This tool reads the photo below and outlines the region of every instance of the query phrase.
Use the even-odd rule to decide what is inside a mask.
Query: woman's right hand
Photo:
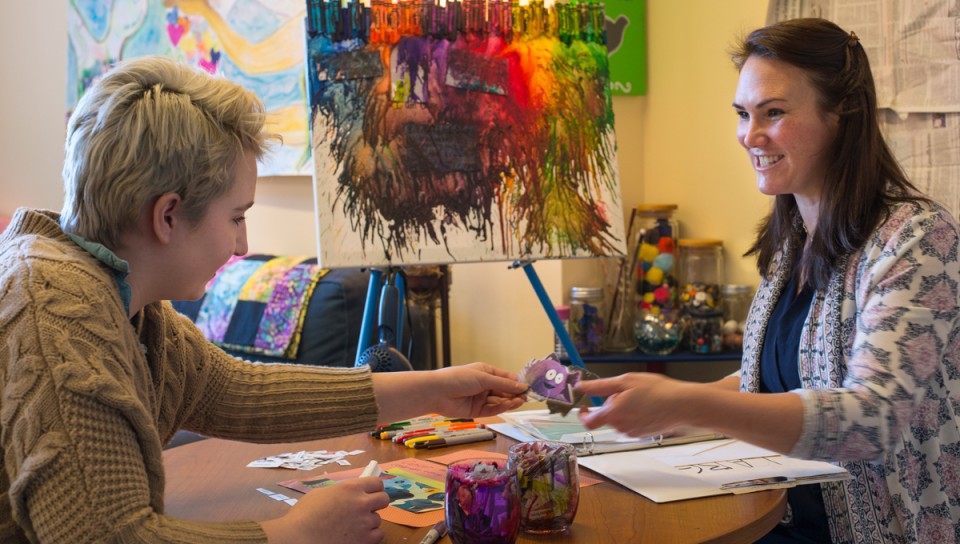
[[[598,396],[607,397],[602,406],[588,411],[581,411],[579,415],[581,420],[588,429],[593,429],[608,425],[625,434],[636,437],[644,437],[668,434],[678,427],[688,424],[682,418],[681,411],[673,408],[679,396],[678,391],[691,385],[659,374],[639,372],[612,377],[578,382],[575,389],[586,396]]]
[[[270,544],[327,543],[376,544],[383,541],[385,535],[380,528],[381,519],[377,511],[389,505],[389,498],[380,479],[376,477],[365,477],[342,481],[333,486],[310,490],[294,505],[289,513],[277,519],[261,522]]]

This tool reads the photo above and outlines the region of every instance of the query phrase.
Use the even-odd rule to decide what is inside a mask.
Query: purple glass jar
[[[448,533],[454,544],[510,544],[516,541],[520,528],[520,507],[516,467],[510,466],[505,459],[473,459],[450,464],[447,470],[445,500],[445,514]]]

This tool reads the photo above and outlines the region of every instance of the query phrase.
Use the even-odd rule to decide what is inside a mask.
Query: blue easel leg
[[[382,271],[371,268],[367,294],[365,302],[364,310],[355,362],[355,367],[359,362],[361,354],[371,345],[370,339],[372,332],[376,326],[377,314],[376,305],[382,277]]]
[[[544,287],[530,262],[521,265],[527,276],[551,323],[565,350],[566,350],[571,363],[581,368],[586,369],[585,365],[572,340],[568,332],[561,322],[557,313]],[[592,397],[593,406],[600,406],[602,403],[602,399],[598,397]],[[513,265],[517,266],[518,262]]]
[[[405,311],[406,307],[405,303],[406,291],[405,279],[403,274],[397,273],[395,276],[395,283],[397,287],[399,296],[398,301],[398,311],[396,331],[396,339],[397,347],[402,352],[407,354],[405,348],[403,340],[403,330],[405,318]]]

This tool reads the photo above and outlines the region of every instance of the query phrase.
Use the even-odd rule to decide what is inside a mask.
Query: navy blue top
[[[797,294],[798,281],[794,274],[784,288],[774,308],[767,326],[760,363],[760,393],[781,393],[802,387],[799,372],[799,353],[800,339],[805,319],[809,311],[814,292],[812,288],[806,286]]]
[[[797,274],[792,274],[773,310],[766,330],[760,364],[760,393],[780,393],[801,388],[799,365],[800,336],[813,299],[814,290],[806,284],[799,292]],[[819,484],[807,484],[788,489],[787,494],[792,516],[792,526],[786,541],[803,542],[830,542],[830,536],[828,524]]]

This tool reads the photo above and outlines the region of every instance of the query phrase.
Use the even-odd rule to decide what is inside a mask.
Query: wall
[[[737,37],[764,22],[767,0],[716,1],[712,0],[647,0],[649,88],[645,97],[616,97],[614,101],[625,217],[636,203],[678,203],[682,237],[717,237],[726,241],[728,281],[756,284],[756,274],[749,261],[737,257],[747,248],[756,224],[767,208],[767,200],[756,191],[752,170],[734,138],[735,120],[731,106],[737,76],[726,54]],[[5,170],[0,185],[0,214],[8,214],[21,205],[59,210],[63,200],[59,176],[63,155],[66,53],[66,13],[63,3],[50,0],[31,2],[0,2],[0,72],[5,76],[0,91],[0,117],[3,121],[0,161]],[[515,370],[532,358],[551,351],[553,333],[522,270],[508,270],[506,263],[454,265],[452,273],[451,312],[454,363],[482,360]],[[316,254],[310,178],[264,178],[258,186],[257,204],[249,215],[250,250],[256,252]],[[597,264],[591,261],[536,263],[535,267],[551,298],[557,303],[566,298],[571,285],[597,282]]]
[[[724,240],[728,283],[757,284],[757,274],[752,261],[740,257],[750,245],[758,222],[768,209],[768,199],[756,189],[755,176],[744,151],[735,139],[736,117],[732,105],[738,76],[727,54],[737,40],[765,22],[767,1],[762,0],[670,2],[648,1],[651,57],[650,91],[643,109],[642,137],[645,143],[643,167],[644,197],[648,202],[669,202],[678,204],[681,236],[691,238],[719,238]]]

